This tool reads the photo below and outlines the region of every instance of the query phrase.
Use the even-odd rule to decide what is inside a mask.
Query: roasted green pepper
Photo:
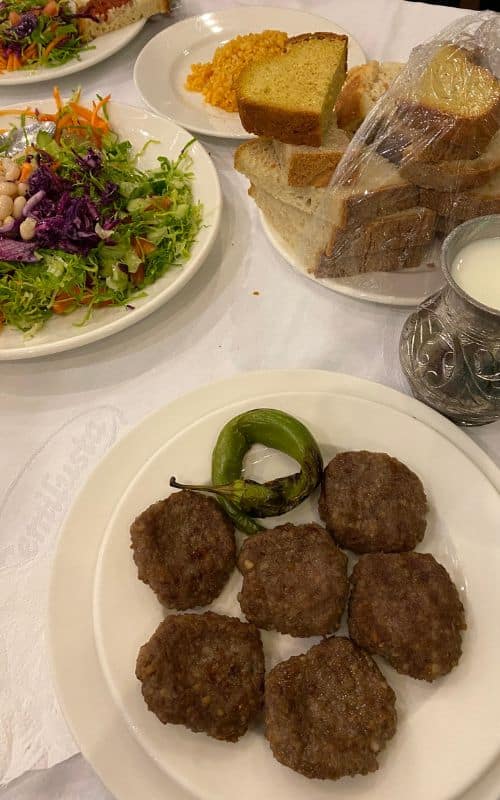
[[[180,484],[171,477],[170,486],[215,494],[228,515],[232,518],[238,529],[250,534],[263,529],[252,517],[264,517],[281,515],[299,505],[318,485],[321,479],[323,467],[322,457],[317,443],[305,426],[294,417],[275,409],[255,409],[239,415],[226,424],[219,434],[212,456],[212,486],[191,486]],[[301,472],[261,484],[241,477],[244,457],[253,444],[258,443],[269,446],[288,455],[300,464]]]

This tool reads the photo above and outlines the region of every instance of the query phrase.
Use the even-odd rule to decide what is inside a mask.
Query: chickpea
[[[27,217],[21,224],[19,229],[21,237],[24,241],[30,241],[34,237],[36,229],[36,220],[32,217]]]
[[[19,182],[17,185],[17,191],[19,195],[24,197],[25,196],[27,192],[29,187],[27,183],[23,182]]]
[[[14,222],[14,218],[10,215],[3,220],[2,225],[3,226],[9,226]]]
[[[5,181],[16,181],[19,177],[21,172],[19,166],[13,162],[5,171]]]
[[[14,183],[5,181],[0,181],[0,195],[6,195],[10,197],[16,197],[18,193],[18,185]]]
[[[22,196],[19,196],[14,199],[13,204],[13,208],[12,213],[15,219],[21,219],[23,210],[26,203],[26,198]]]
[[[0,197],[0,221],[3,221],[7,217],[12,214],[13,208],[13,201],[11,197],[7,195],[1,194]]]

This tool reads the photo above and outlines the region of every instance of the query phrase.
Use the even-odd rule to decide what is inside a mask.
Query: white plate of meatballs
[[[490,797],[468,791],[486,772],[500,752],[500,699],[496,690],[500,633],[491,617],[500,600],[496,571],[500,568],[500,546],[497,536],[500,508],[499,473],[459,430],[424,406],[383,387],[326,373],[300,371],[250,374],[198,391],[150,418],[117,445],[87,485],[66,525],[55,569],[51,600],[52,640],[56,678],[63,707],[82,750],[118,798],[155,797],[254,800],[256,794],[276,800],[325,797],[337,790],[347,797],[417,800]],[[171,474],[188,483],[209,484],[211,454],[221,428],[238,413],[260,407],[279,409],[302,421],[318,442],[325,466],[321,486],[290,513],[264,520],[264,532],[243,536],[211,496],[169,488]],[[261,482],[294,472],[297,465],[282,453],[256,446],[245,459],[245,476]],[[79,528],[92,540],[82,556],[83,588],[72,612],[61,609],[61,597],[75,567],[75,537]],[[103,703],[99,735],[92,726],[89,704]],[[78,673],[84,674],[88,693],[78,701]]]

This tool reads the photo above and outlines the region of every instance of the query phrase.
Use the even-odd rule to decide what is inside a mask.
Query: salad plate
[[[245,139],[250,137],[241,124],[237,113],[224,111],[205,102],[201,94],[186,90],[185,82],[193,63],[212,61],[216,48],[237,36],[252,33],[258,33],[267,29],[280,30],[294,36],[309,31],[323,31],[344,34],[348,32],[330,20],[313,14],[292,9],[275,8],[271,6],[241,6],[203,14],[178,22],[158,34],[143,48],[135,64],[134,73],[135,84],[146,105],[154,111],[172,119],[193,132],[221,138]],[[363,51],[356,39],[349,34],[348,67],[365,63],[366,59]],[[160,73],[164,78],[158,80]]]
[[[188,133],[173,123],[142,110],[109,101],[107,111],[111,128],[118,136],[119,143],[130,142],[133,153],[137,154],[137,167],[141,170],[158,169],[158,157],[165,157],[174,165],[186,147],[188,160],[184,169],[189,177],[193,207],[200,218],[193,240],[189,240],[188,256],[174,257],[174,265],[165,269],[161,264],[173,262],[159,260],[153,282],[140,288],[129,301],[124,295],[121,304],[100,303],[100,293],[96,305],[107,305],[95,308],[87,320],[81,307],[71,313],[51,307],[56,312],[30,337],[12,325],[3,325],[0,343],[0,361],[43,356],[79,347],[109,336],[132,325],[150,314],[169,300],[191,279],[200,267],[215,241],[221,214],[221,191],[216,171],[210,157],[200,143],[192,140]],[[53,101],[47,100],[30,104],[43,113],[53,112]],[[19,124],[19,118],[2,116],[2,125]],[[128,262],[136,257],[130,247],[120,260]],[[174,252],[184,252],[183,240],[173,241]],[[68,274],[70,255],[63,254],[63,268]],[[106,240],[110,233],[100,230],[100,237]],[[160,236],[168,235],[168,222],[166,235],[162,227],[158,232]],[[166,197],[167,206],[160,210],[168,209],[171,201]],[[179,208],[179,214],[184,214],[186,206]],[[161,217],[153,215],[153,224]],[[110,290],[121,288],[113,283]],[[111,247],[108,254],[115,260]],[[82,262],[85,269],[89,257]],[[126,185],[129,172],[125,171]],[[139,238],[141,249],[143,240]],[[138,242],[134,239],[134,249]]]
[[[103,35],[90,42],[88,49],[83,49],[78,57],[58,66],[18,70],[10,72],[0,72],[0,86],[12,87],[60,79],[65,76],[71,75],[93,66],[108,58],[126,46],[130,41],[136,37],[146,24],[144,19]]]
[[[496,533],[500,502],[500,473],[488,458],[461,430],[421,403],[377,384],[320,370],[251,372],[193,392],[150,416],[120,441],[95,470],[67,518],[55,560],[49,608],[51,647],[55,680],[63,712],[83,753],[118,800],[133,800],[137,797],[210,800],[270,796],[279,800],[307,797],[322,800],[337,790],[352,800],[404,797],[413,800],[497,800],[497,770],[500,742],[497,721],[500,708],[496,692],[499,634],[491,619],[500,599],[494,565],[500,566],[500,553]],[[152,592],[138,580],[129,545],[129,524],[149,503],[169,494],[168,476],[174,472],[205,482],[210,474],[210,454],[220,428],[237,413],[256,407],[277,407],[301,419],[318,439],[324,458],[330,459],[338,449],[364,448],[388,452],[407,463],[423,480],[430,504],[429,529],[419,550],[435,552],[461,590],[468,622],[460,664],[444,681],[429,685],[397,674],[384,663],[380,665],[397,694],[398,732],[384,754],[378,773],[339,782],[311,781],[275,763],[261,731],[252,728],[238,744],[223,743],[173,725],[164,726],[145,708],[134,672],[137,650],[164,616]],[[263,634],[268,665],[308,648],[312,641],[281,637],[279,646],[277,633]],[[290,467],[274,450],[251,463],[252,476],[261,481]],[[236,572],[212,608],[220,613],[239,615],[235,597],[240,579]],[[316,517],[312,502],[291,511],[290,520],[300,523]],[[100,709],[100,726],[94,725],[96,707]]]
[[[356,299],[386,305],[408,307],[417,306],[426,298],[438,291],[445,285],[445,279],[439,264],[439,246],[437,245],[430,251],[425,262],[416,268],[390,272],[374,272],[343,278],[319,278],[308,271],[298,255],[275,229],[263,213],[259,210],[262,227],[271,245],[295,271],[328,290]]]

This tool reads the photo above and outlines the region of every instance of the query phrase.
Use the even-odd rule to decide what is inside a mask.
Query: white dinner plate
[[[65,76],[73,74],[100,63],[127,45],[144,27],[146,20],[143,19],[112,32],[102,35],[89,43],[90,49],[81,52],[78,58],[74,58],[64,64],[54,67],[41,67],[29,70],[19,70],[11,72],[0,73],[0,84],[7,87],[37,83],[44,81],[56,80]]]
[[[259,210],[263,230],[273,246],[289,265],[304,276],[327,289],[356,299],[394,306],[415,306],[444,286],[445,279],[440,266],[439,251],[439,243],[435,242],[428,256],[422,264],[415,268],[390,272],[372,272],[344,278],[318,278],[308,271],[300,257],[283,238],[265,216],[263,212]]]
[[[325,372],[295,371],[249,373],[194,392],[149,417],[115,446],[90,478],[66,520],[54,566],[50,603],[50,638],[56,682],[63,710],[81,749],[118,800],[197,798],[201,800],[253,800],[257,796],[279,800],[322,800],[336,793],[353,800],[385,800],[403,797],[407,800],[494,800],[498,795],[490,770],[500,752],[498,669],[500,654],[500,631],[496,623],[500,598],[498,520],[500,516],[500,473],[484,453],[450,422],[418,402],[379,385]],[[129,526],[134,517],[150,503],[169,494],[168,479],[172,473],[182,480],[205,481],[209,479],[211,450],[221,426],[237,412],[259,406],[279,407],[300,417],[310,428],[328,459],[337,449],[364,448],[389,452],[406,462],[423,480],[430,505],[429,526],[420,550],[433,552],[447,568],[462,591],[468,623],[461,662],[449,675],[432,685],[397,674],[383,662],[379,664],[397,693],[398,731],[382,755],[378,773],[339,782],[310,781],[275,762],[260,728],[255,727],[236,744],[219,742],[177,726],[163,726],[145,707],[134,669],[137,651],[163,617],[152,590],[138,581],[129,546]],[[265,632],[263,636],[268,665],[308,647],[312,642]],[[252,469],[257,479],[286,469],[281,456],[257,453]],[[240,580],[235,572],[213,609],[238,615],[235,597]],[[297,520],[316,519],[316,500],[304,504],[287,518]]]
[[[200,93],[188,91],[185,87],[186,78],[193,63],[211,61],[217,47],[239,35],[260,32],[267,29],[281,30],[291,35],[316,31],[328,31],[342,34],[347,32],[328,19],[302,11],[264,6],[248,6],[210,12],[181,21],[164,30],[147,43],[137,58],[134,70],[134,79],[136,86],[144,101],[152,110],[174,120],[179,124],[194,132],[222,138],[241,139],[249,138],[249,134],[243,128],[236,112],[227,112],[206,103]],[[358,42],[349,33],[348,60],[349,67],[364,63],[366,58]]]
[[[191,147],[194,198],[203,204],[203,223],[188,259],[182,266],[174,267],[152,285],[146,288],[146,296],[133,300],[133,310],[123,307],[107,307],[95,310],[90,320],[84,326],[78,326],[82,316],[82,310],[63,316],[53,316],[32,339],[25,338],[21,332],[11,327],[3,326],[0,342],[0,361],[36,357],[76,348],[109,336],[134,324],[150,314],[170,299],[194,276],[214,243],[220,219],[222,201],[219,180],[214,166],[207,152],[199,142],[194,142]],[[187,132],[173,123],[144,110],[116,103],[110,102],[108,109],[112,127],[122,138],[130,140],[135,151],[139,152],[146,142],[150,142],[138,160],[139,168],[146,169],[154,167],[160,154],[174,160],[191,137]],[[53,111],[53,101],[46,100],[35,104],[42,111]],[[3,124],[9,124],[10,118],[5,116]]]

